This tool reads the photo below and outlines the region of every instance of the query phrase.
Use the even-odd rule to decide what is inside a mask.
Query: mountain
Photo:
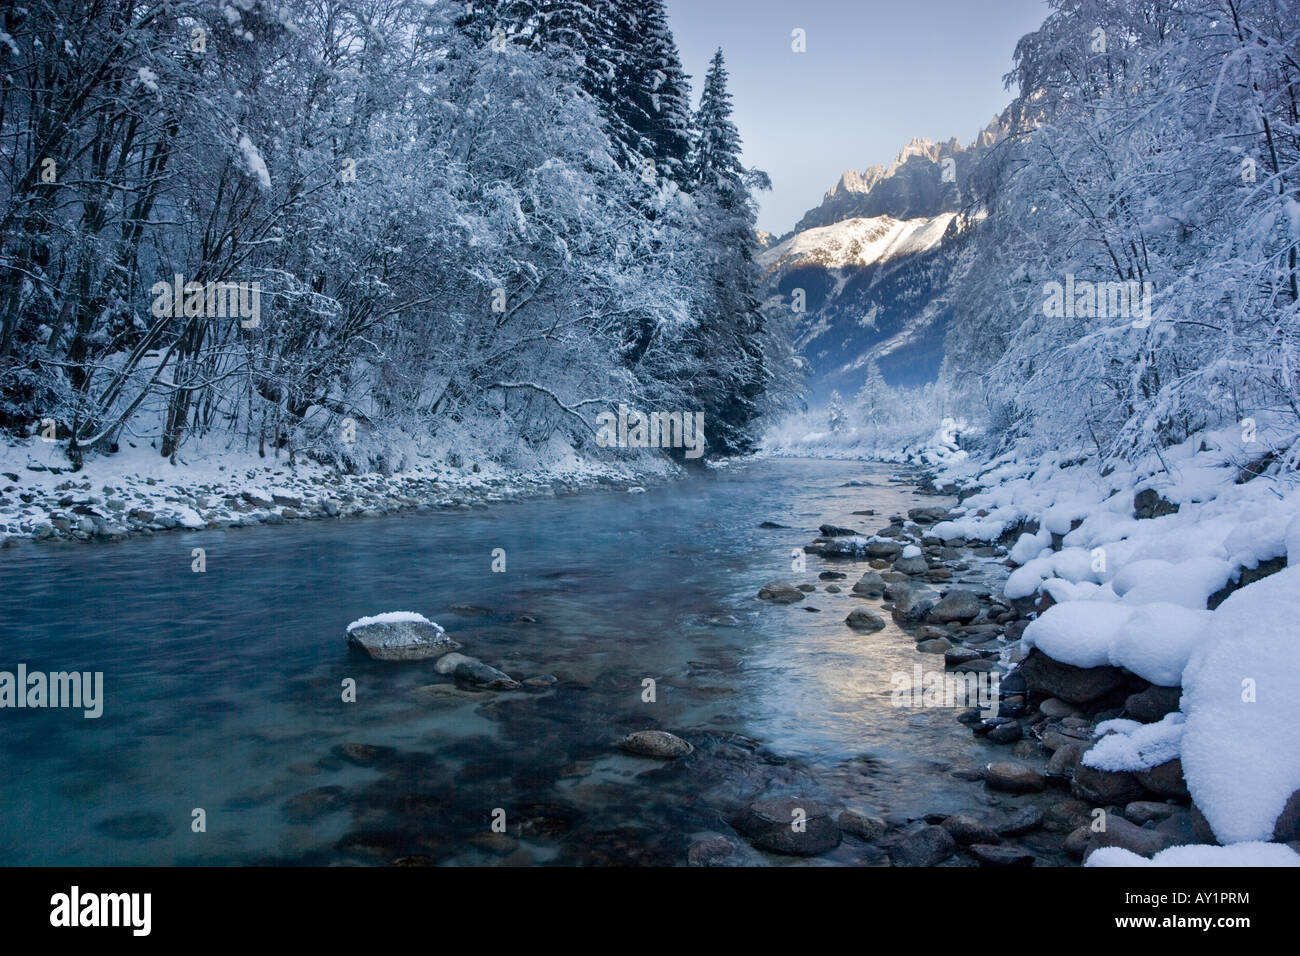
[[[1003,136],[1007,127],[1001,117],[995,117],[968,147],[963,148],[955,138],[941,144],[922,138],[915,138],[901,149],[893,163],[888,166],[872,165],[861,171],[848,169],[825,195],[821,204],[804,215],[791,234],[853,218],[873,218],[886,215],[898,219],[933,218],[944,212],[957,212],[963,204],[960,186],[964,176],[982,157],[983,153]]]
[[[767,273],[766,309],[797,309],[803,297],[796,342],[811,371],[809,402],[820,405],[834,388],[847,397],[857,391],[865,378],[867,364],[875,360],[889,384],[914,386],[936,379],[943,357],[943,339],[949,319],[947,292],[964,263],[965,238],[982,217],[966,207],[961,183],[1007,129],[999,116],[965,148],[954,139],[940,144],[918,137],[902,148],[891,165],[846,171],[815,208],[806,213],[791,232],[766,246],[757,260]]]

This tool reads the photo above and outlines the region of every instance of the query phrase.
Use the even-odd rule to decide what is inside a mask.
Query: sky
[[[954,136],[966,146],[1010,100],[1013,94],[1002,86],[1018,38],[1038,27],[1048,13],[1044,0],[666,0],[671,23],[696,102],[714,49],[723,47],[735,109],[734,118],[745,143],[745,164],[768,171],[774,190],[760,195],[759,228],[782,235],[849,169],[890,163],[914,135],[942,142]],[[792,52],[792,31],[805,30],[806,53]]]

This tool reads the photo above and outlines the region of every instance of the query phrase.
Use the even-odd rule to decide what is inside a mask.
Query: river
[[[905,710],[893,707],[891,674],[934,665],[896,625],[865,635],[844,626],[847,611],[867,603],[848,592],[866,563],[808,558],[805,573],[791,571],[792,555],[826,522],[872,531],[908,508],[946,502],[917,496],[884,465],[774,459],[709,472],[634,494],[612,490],[502,504],[475,510],[159,535],[109,544],[45,544],[0,551],[1,669],[103,671],[105,704],[98,720],[74,710],[0,710],[0,865],[389,863],[399,858],[447,864],[685,863],[689,844],[709,834],[733,835],[726,820],[757,795],[793,793],[873,813],[985,812],[1002,799],[948,773],[996,759],[997,750],[955,723],[952,709]],[[559,682],[546,692],[468,693],[452,689],[429,662],[375,663],[347,647],[344,627],[355,618],[388,610],[415,610],[442,624],[472,654],[520,679],[549,673]],[[696,745],[693,756],[669,764],[620,754],[611,744],[624,733],[650,727],[673,731]],[[752,863],[849,864],[880,863],[879,849],[850,839],[814,861],[754,854]],[[818,585],[803,603],[784,607],[756,600],[757,589],[774,577]],[[829,567],[849,574],[842,594],[827,594],[816,574]],[[205,549],[206,572],[191,571],[193,548]],[[505,549],[506,570],[491,571],[496,548]],[[344,680],[356,681],[356,702],[343,701]],[[505,834],[490,830],[497,809],[504,811]]]

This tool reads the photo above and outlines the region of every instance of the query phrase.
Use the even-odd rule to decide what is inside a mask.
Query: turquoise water
[[[873,531],[907,508],[937,503],[888,480],[892,469],[859,463],[772,461],[706,473],[638,495],[607,491],[457,512],[163,535],[111,544],[26,546],[0,553],[0,669],[103,671],[106,701],[99,720],[71,710],[0,710],[0,864],[374,864],[409,856],[444,864],[684,863],[689,842],[706,832],[732,835],[726,821],[744,802],[764,793],[796,793],[881,814],[984,809],[997,799],[946,771],[991,760],[995,750],[954,724],[952,710],[906,711],[891,707],[892,672],[943,666],[894,626],[867,636],[847,629],[843,617],[863,601],[847,593],[865,564],[808,558],[805,573],[791,571],[792,555],[827,522]],[[355,618],[388,610],[415,610],[439,622],[474,655],[520,679],[550,673],[560,682],[549,692],[472,696],[420,691],[443,679],[430,662],[376,663],[347,648],[344,629]],[[697,746],[691,758],[669,764],[624,756],[610,745],[621,734],[651,726],[676,732]],[[758,588],[773,577],[817,584],[817,592],[790,608],[755,600]],[[829,567],[849,573],[843,594],[825,594],[816,573]],[[848,841],[818,863],[862,863],[865,847]],[[206,549],[206,574],[190,571],[194,547]],[[494,548],[506,551],[507,571],[491,572]],[[343,680],[356,680],[357,702],[342,701]],[[506,834],[490,830],[496,810],[504,811]],[[206,832],[192,829],[193,810],[205,811]],[[655,680],[655,702],[643,701],[646,678]]]

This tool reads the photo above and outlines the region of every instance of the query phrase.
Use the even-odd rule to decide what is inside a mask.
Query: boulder
[[[891,613],[895,620],[903,624],[915,624],[925,619],[927,614],[934,605],[933,598],[933,592],[918,590],[909,590],[894,600],[894,608]]]
[[[1034,855],[1019,847],[1000,845],[977,845],[969,846],[969,851],[982,867],[1032,867],[1035,861]]]
[[[935,638],[922,641],[916,645],[916,650],[922,653],[941,654],[953,648],[953,644],[946,638]]]
[[[1040,828],[1043,824],[1044,816],[1042,809],[1035,806],[1029,806],[1020,809],[994,828],[999,835],[1003,837],[1024,835]]]
[[[927,826],[923,828],[900,836],[889,845],[888,850],[891,861],[895,866],[926,867],[938,865],[953,856],[957,848],[956,842],[948,831],[939,826]]]
[[[656,730],[647,730],[630,733],[617,742],[618,748],[630,754],[661,759],[674,759],[691,754],[694,749],[690,743],[668,732]]]
[[[901,554],[903,546],[897,542],[885,540],[873,540],[868,543],[864,551],[869,558],[878,558],[892,560]]]
[[[1187,800],[1190,796],[1184,776],[1180,759],[1176,758],[1151,768],[1133,773],[1137,782],[1151,792],[1163,797],[1172,797]]]
[[[439,658],[462,647],[459,643],[447,637],[442,627],[414,612],[392,612],[372,617],[365,617],[353,622],[347,629],[348,640],[351,645],[365,651],[371,658],[382,660],[418,660]]]
[[[438,673],[451,676],[460,681],[491,690],[515,690],[521,685],[507,674],[475,658],[457,653],[449,653],[438,660],[435,669]]]
[[[772,797],[758,800],[748,806],[735,821],[736,829],[750,839],[755,847],[775,853],[798,856],[814,856],[839,846],[842,839],[840,828],[831,818],[827,808],[815,801],[791,797]]]
[[[901,557],[893,563],[893,567],[895,571],[910,575],[925,574],[929,569],[928,563],[924,557],[920,556],[914,557]]]
[[[853,529],[826,524],[819,526],[819,534],[823,537],[836,537],[857,536],[861,533]]]
[[[878,598],[885,595],[886,583],[877,571],[868,571],[853,585],[852,593],[871,598]]]
[[[989,764],[986,769],[984,780],[987,788],[1012,793],[1025,793],[1042,791],[1046,785],[1042,775],[1026,765],[1011,761],[998,761]]]
[[[997,844],[1001,842],[1001,838],[995,830],[986,824],[972,817],[960,814],[947,817],[940,825],[953,837],[957,844],[964,846],[976,844]]]
[[[1108,806],[1113,805],[1125,805],[1144,796],[1145,790],[1132,773],[1103,771],[1080,762],[1075,768],[1071,792],[1077,797],[1096,805]]]
[[[1134,519],[1150,519],[1177,513],[1180,506],[1163,498],[1154,489],[1146,489],[1137,493],[1134,500]]]
[[[1054,751],[1046,766],[1046,775],[1050,778],[1067,781],[1072,779],[1084,754],[1089,748],[1087,743],[1082,741],[1065,743]]]
[[[1125,711],[1130,718],[1145,723],[1154,723],[1163,719],[1166,715],[1179,709],[1182,687],[1168,687],[1153,685],[1144,690],[1131,695],[1125,700]]]
[[[956,622],[967,623],[976,617],[981,609],[978,597],[972,590],[955,589],[949,591],[929,613],[926,618],[930,623],[945,624]]]
[[[1085,858],[1096,850],[1104,847],[1117,846],[1131,851],[1141,856],[1149,858],[1162,851],[1178,844],[1177,838],[1155,829],[1144,829],[1112,813],[1105,818],[1105,829],[1100,832],[1093,832],[1091,828],[1084,853]]]
[[[841,830],[866,841],[873,842],[882,838],[888,832],[888,824],[880,817],[865,814],[851,810],[845,810],[839,816],[838,823]]]
[[[1056,661],[1034,648],[1015,672],[1021,674],[1029,690],[1075,704],[1084,704],[1102,697],[1120,686],[1126,676],[1122,669],[1108,665],[1090,668],[1082,668]]]
[[[1134,801],[1125,806],[1124,811],[1125,818],[1137,826],[1143,826],[1149,822],[1161,822],[1169,818],[1178,808],[1173,804],[1149,801]]]
[[[845,618],[845,623],[854,630],[864,632],[873,632],[885,629],[886,623],[880,616],[865,608],[856,608]]]
[[[803,591],[787,581],[772,581],[763,586],[757,595],[760,599],[779,604],[791,604],[804,600],[805,595]]]

